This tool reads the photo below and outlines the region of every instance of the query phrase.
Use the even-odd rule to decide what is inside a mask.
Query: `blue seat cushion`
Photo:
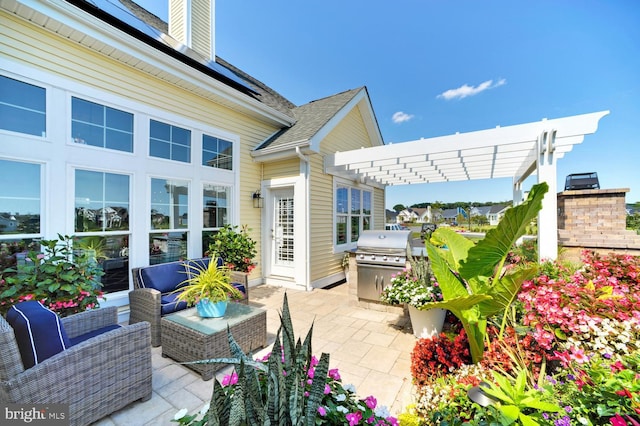
[[[112,324],[114,325],[109,325],[92,331],[75,337],[70,339],[70,343],[72,347],[91,338],[107,332],[113,330],[121,328],[123,326],[116,324]]]
[[[188,278],[183,262],[169,262],[171,263],[159,264],[150,266],[139,269],[139,277],[142,286],[146,288],[152,288],[157,290],[161,293],[168,293],[176,289],[178,285]]]
[[[30,368],[71,346],[69,339],[57,314],[45,307],[39,301],[24,301],[11,307],[6,316],[7,322],[12,326],[17,343],[25,369]]]
[[[168,293],[161,295],[161,316],[182,310],[187,309],[187,303],[183,301],[180,301],[176,303],[179,293]]]
[[[193,259],[189,260],[185,262],[185,269],[187,273],[187,278],[190,279],[195,275],[199,275],[200,271],[208,269],[211,259],[210,257],[203,257],[205,258]],[[224,263],[222,258],[218,256],[216,265],[219,269]]]
[[[244,285],[240,283],[238,283],[232,282],[231,284],[238,290],[242,292],[244,296],[246,294],[246,290]]]

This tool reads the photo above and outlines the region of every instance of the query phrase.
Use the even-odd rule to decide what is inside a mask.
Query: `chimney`
[[[169,0],[169,20],[168,27],[169,35],[208,59],[215,61],[215,33],[214,29],[215,17],[215,0]]]

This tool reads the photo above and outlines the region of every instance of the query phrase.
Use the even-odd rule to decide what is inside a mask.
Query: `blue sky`
[[[216,0],[216,54],[264,82],[298,105],[360,86],[367,86],[385,144],[531,122],[610,109],[611,114],[601,119],[598,131],[558,161],[558,190],[562,190],[566,174],[596,171],[602,188],[629,188],[626,202],[640,202],[640,3],[636,0],[514,0],[461,1],[407,0],[396,2],[376,0],[306,1]],[[391,187],[387,191],[387,206],[438,201],[502,201],[511,199],[511,179]],[[166,20],[166,0],[136,0],[139,4]]]

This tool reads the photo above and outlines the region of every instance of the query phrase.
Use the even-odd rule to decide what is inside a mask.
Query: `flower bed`
[[[412,370],[417,387],[416,404],[405,415],[412,416],[420,424],[502,424],[597,425],[601,424],[640,425],[640,291],[640,258],[613,254],[605,256],[584,252],[583,265],[572,269],[558,262],[546,262],[536,277],[525,282],[508,312],[510,326],[501,334],[499,328],[489,324],[483,358],[477,365],[461,364],[456,357],[460,352],[462,333],[455,337],[442,334],[428,343],[419,341],[413,353]],[[485,393],[495,401],[485,407],[470,398],[467,393],[481,382]],[[413,365],[419,361],[439,374],[428,374]]]
[[[303,341],[294,337],[287,299],[285,294],[281,316],[281,324],[271,353],[261,359],[254,360],[243,352],[229,333],[229,339],[232,358],[198,361],[206,363],[233,364],[236,368],[220,382],[214,378],[211,402],[198,413],[191,414],[185,409],[179,411],[172,420],[182,425],[226,424],[253,425],[269,424],[298,425],[330,424],[335,425],[367,425],[394,426],[398,425],[397,419],[391,416],[385,406],[379,406],[374,395],[359,399],[353,386],[343,384],[338,369],[329,369],[329,354],[323,353],[319,359],[311,354],[311,328]]]

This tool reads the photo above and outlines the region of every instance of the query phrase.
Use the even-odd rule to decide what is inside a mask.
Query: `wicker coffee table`
[[[234,338],[246,353],[266,346],[266,310],[238,303],[229,303],[224,317],[218,318],[203,318],[198,315],[195,308],[188,309],[162,317],[161,322],[162,356],[171,358],[180,362],[186,362],[206,359],[230,357],[227,329],[228,325]],[[187,367],[201,374],[203,380],[212,380],[214,372],[226,366],[223,364],[186,364]]]

